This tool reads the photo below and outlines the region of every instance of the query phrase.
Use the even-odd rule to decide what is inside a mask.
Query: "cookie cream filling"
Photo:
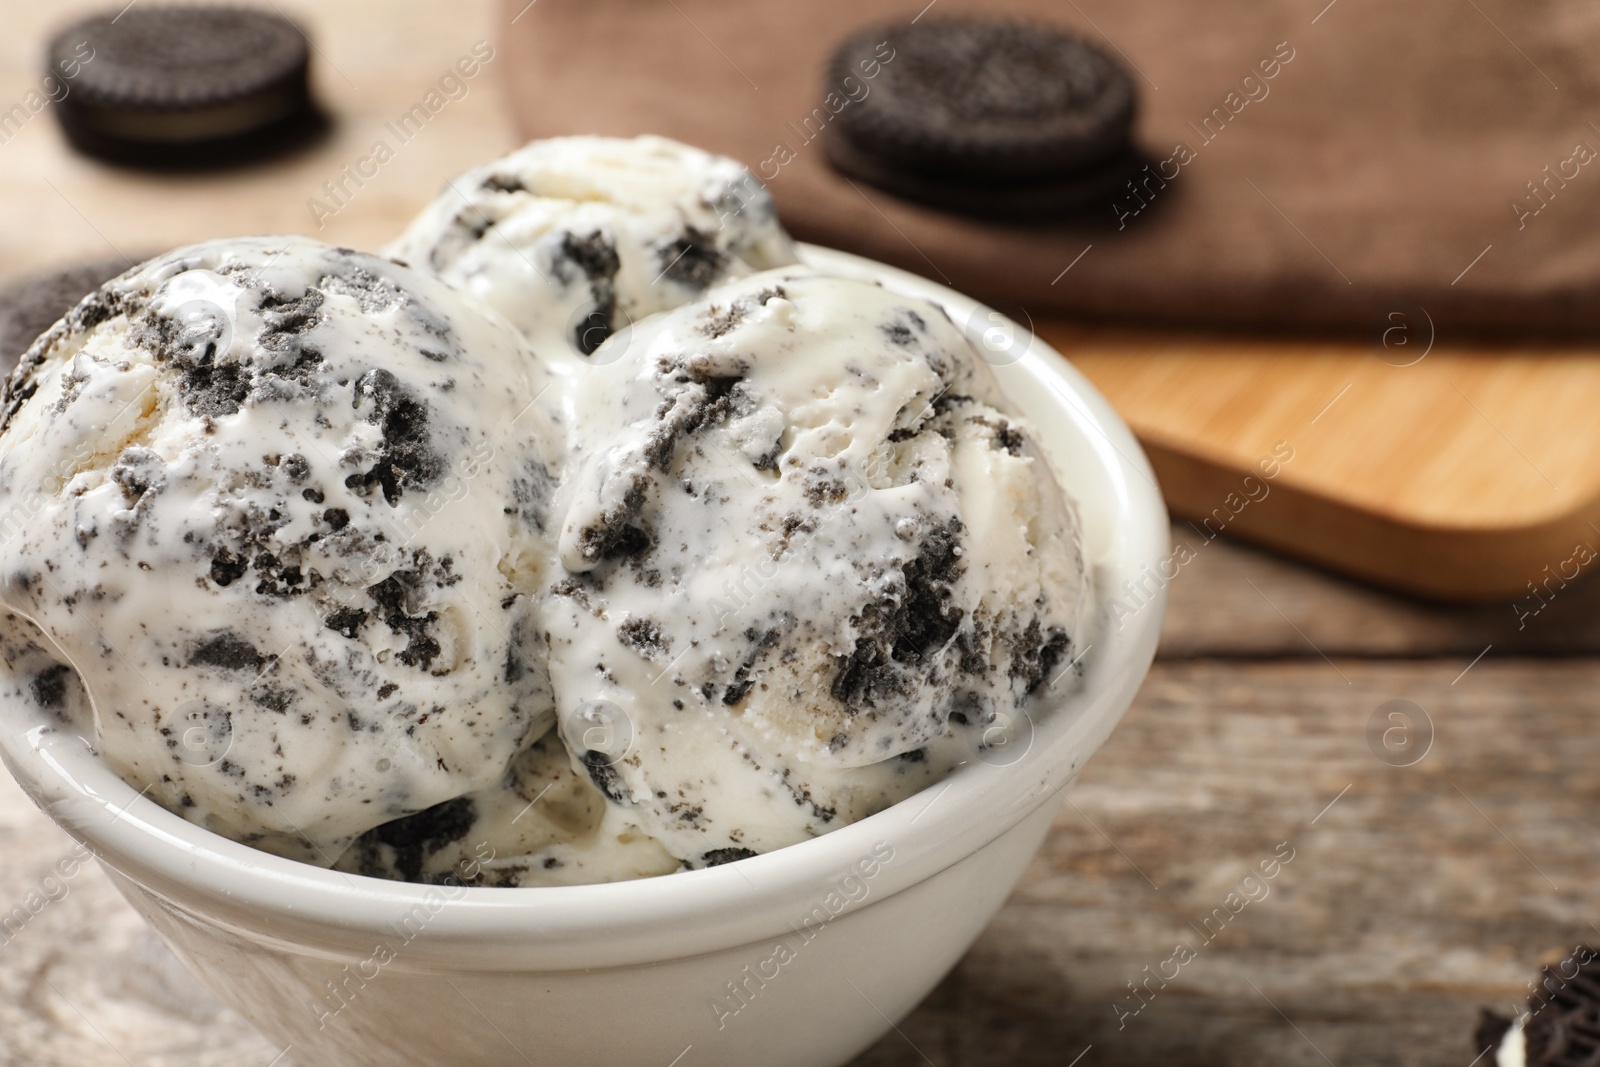
[[[1496,1067],[1526,1067],[1526,1041],[1525,1026],[1529,1017],[1525,1014],[1516,1019],[1506,1033],[1496,1051]]]

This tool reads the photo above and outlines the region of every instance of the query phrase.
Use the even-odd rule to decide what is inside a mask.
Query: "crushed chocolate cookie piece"
[[[726,267],[727,257],[718,247],[713,235],[690,226],[679,236],[662,247],[657,255],[662,275],[681,286],[698,292],[706,289],[721,276]]]
[[[350,475],[344,482],[349,487],[365,490],[375,485],[381,486],[384,497],[391,505],[397,503],[405,490],[428,487],[440,479],[446,468],[445,460],[430,442],[428,403],[403,384],[391,371],[375,367],[361,376],[355,383],[352,405],[370,422],[382,428],[382,439],[376,451],[376,460],[367,471]]]
[[[191,665],[216,667],[227,670],[244,670],[259,672],[266,658],[249,642],[232,631],[225,631],[198,644],[190,653],[188,661]]]
[[[727,847],[710,850],[702,855],[701,862],[704,867],[713,867],[757,856],[759,853],[751,849],[735,847]]]
[[[625,644],[634,649],[647,658],[667,653],[669,648],[659,623],[649,618],[635,618],[622,623],[618,628],[618,636]]]
[[[591,355],[610,335],[617,306],[616,276],[622,265],[615,246],[604,232],[598,230],[583,236],[567,233],[563,237],[557,262],[557,273],[570,277],[565,265],[570,264],[588,281],[593,308],[574,326],[574,345],[583,356]]]
[[[73,673],[70,667],[63,664],[57,664],[46,668],[35,675],[30,683],[30,692],[35,702],[42,707],[50,709],[59,709],[64,705],[67,685]]]

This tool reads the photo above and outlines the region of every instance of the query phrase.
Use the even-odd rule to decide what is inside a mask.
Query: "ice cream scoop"
[[[611,800],[676,856],[695,867],[779,848],[870,814],[986,752],[1027,714],[1033,696],[1068,673],[1081,644],[1088,587],[1075,514],[1021,420],[1008,413],[989,370],[940,307],[869,284],[791,266],[728,282],[693,304],[648,319],[603,344],[573,403],[575,466],[558,493],[560,563],[568,574],[549,589],[545,609],[560,730],[575,760]]]
[[[454,178],[387,251],[484,300],[535,340],[551,360],[588,358],[608,335],[650,314],[686,303],[723,280],[795,262],[794,247],[778,223],[769,193],[739,162],[660,137],[618,138],[579,136],[541,140]]]
[[[208,242],[162,256],[104,285],[34,344],[7,385],[0,417],[0,599],[12,612],[8,647],[48,651],[15,657],[45,688],[48,673],[72,668],[92,700],[94,744],[120,774],[164,805],[235,839],[329,866],[351,838],[374,826],[499,782],[511,757],[551,723],[552,705],[529,591],[548,583],[550,495],[562,466],[563,433],[541,403],[548,375],[512,326],[434,279],[380,258],[292,236]]]

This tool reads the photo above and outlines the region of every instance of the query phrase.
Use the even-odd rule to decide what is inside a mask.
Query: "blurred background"
[[[388,240],[453,173],[518,145],[500,74],[491,64],[408,151],[399,152],[382,170],[382,177],[319,225],[306,201],[326,196],[322,184],[340,179],[340,169],[367,156],[389,122],[404,114],[476,41],[496,41],[493,2],[458,3],[447,13],[420,3],[275,4],[313,35],[313,91],[334,120],[323,140],[257,166],[184,175],[111,167],[76,153],[67,145],[47,107],[0,147],[0,202],[7,206],[0,234],[0,276],[15,277],[45,268],[126,254],[137,257],[217,235],[304,231],[331,243],[370,249]],[[45,42],[76,16],[118,11],[118,6],[70,0],[48,5],[13,3],[5,5],[7,32],[0,77],[7,107],[41,82]]]
[[[1106,0],[1010,6],[1083,34],[1133,67],[1142,102],[1138,142],[1161,160],[1185,137],[1199,149],[1144,214],[1127,202],[1094,218],[994,223],[937,212],[843,182],[783,124],[807,115],[823,91],[819,56],[864,22],[986,9],[983,4],[765,5],[682,0],[270,3],[309,34],[313,86],[327,129],[283,153],[244,165],[166,172],[105,163],[70,148],[49,105],[6,127],[3,111],[41,86],[45,43],[58,28],[104,3],[0,4],[0,312],[45,271],[131,262],[192,240],[291,231],[367,250],[390,240],[450,176],[545,133],[661,131],[762,164],[765,141],[793,142],[800,161],[772,183],[799,236],[831,241],[975,291],[1059,348],[1108,394],[1148,447],[1172,510],[1176,566],[1153,582],[1172,598],[1160,660],[1127,720],[1085,773],[1024,884],[967,960],[861,1064],[1472,1064],[1479,1007],[1514,1011],[1540,963],[1597,936],[1600,593],[1588,572],[1600,549],[1600,361],[1595,358],[1594,205],[1578,146],[1600,145],[1597,79],[1575,56],[1600,30],[1600,15],[1576,4],[1348,0],[1128,8]],[[292,1064],[192,981],[90,867],[0,947],[0,1065]],[[40,890],[70,844],[8,781],[0,782],[0,911]],[[1134,992],[1262,862],[1294,855],[1177,976]],[[1294,56],[1262,94],[1240,81],[1286,43]],[[406,139],[392,127],[432,91],[444,100]],[[478,74],[441,86],[460,58],[490,48]],[[1213,145],[1198,124],[1219,105],[1235,117]],[[613,1009],[597,1007],[597,1025],[625,1025]]]

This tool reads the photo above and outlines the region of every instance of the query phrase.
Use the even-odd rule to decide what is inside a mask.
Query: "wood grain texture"
[[[0,775],[0,1067],[225,1067],[267,1067],[278,1051],[198,983],[134,913],[94,863],[74,865],[78,852],[73,842],[30,803],[8,775]]]
[[[937,993],[857,1065],[1063,1065],[1092,1043],[1085,1065],[1371,1065],[1467,1067],[1475,1055],[1468,1038],[1480,1005],[1509,1010],[1522,996],[1535,957],[1597,935],[1591,923],[1600,859],[1593,847],[1593,805],[1600,782],[1591,695],[1600,673],[1593,662],[1481,664],[1452,688],[1457,663],[1361,663],[1164,664],[1158,667],[1126,721],[1087,769],[1029,875],[995,924]],[[1385,765],[1368,748],[1365,725],[1374,707],[1396,697],[1412,700],[1430,713],[1437,732],[1429,754],[1409,769]],[[1281,841],[1296,851],[1262,897],[1240,909],[1208,942],[1195,929]],[[1133,1017],[1127,983],[1158,969],[1182,941],[1197,955]]]
[[[1600,558],[1600,423],[1591,416],[1600,400],[1600,356],[1591,349],[1470,348],[1438,342],[1425,355],[1421,324],[1405,347],[1349,342],[1143,333],[1039,323],[1039,334],[1066,353],[1110,399],[1146,445],[1173,512],[1195,519],[1215,515],[1263,457],[1285,442],[1295,456],[1272,481],[1277,503],[1218,516],[1236,533],[1290,554],[1392,587],[1442,598],[1477,600],[1519,596],[1583,547]]]
[[[1576,656],[1600,652],[1600,583],[1587,574],[1564,586],[1556,581],[1536,593],[1465,607],[1394,594],[1246,546],[1227,534],[1213,539],[1182,519],[1172,525],[1173,542],[1192,554],[1169,588],[1170,604],[1160,649],[1163,658],[1366,657],[1475,657],[1484,652],[1486,661],[1509,656]]]

